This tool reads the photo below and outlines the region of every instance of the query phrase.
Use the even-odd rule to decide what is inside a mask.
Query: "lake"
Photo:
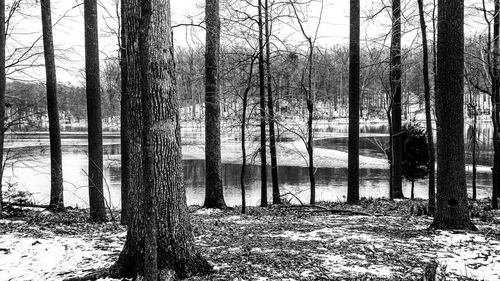
[[[31,148],[14,148],[5,171],[4,184],[33,193],[33,200],[41,204],[46,204],[49,200],[50,185],[48,140],[42,134],[37,137],[29,137],[22,134],[11,138],[10,143],[13,147],[21,147],[26,144],[39,144]],[[63,173],[65,180],[65,202],[67,206],[88,207],[86,140],[83,136],[73,134],[63,139]],[[119,137],[115,134],[105,137],[105,158],[104,169],[106,201],[111,208],[120,208],[120,152]],[[347,168],[318,168],[316,172],[317,200],[324,201],[344,201],[347,190]],[[309,181],[307,167],[279,166],[279,182],[283,193],[292,193],[303,202],[309,202]],[[205,183],[204,178],[205,160],[183,160],[183,166],[188,204],[203,205]],[[360,196],[379,198],[388,196],[388,169],[360,169]],[[225,189],[224,193],[226,202],[229,206],[241,205],[240,164],[224,164],[222,170]],[[318,147],[342,150],[347,150],[347,139],[344,135],[346,126],[325,126],[317,130],[323,137],[315,142]],[[388,138],[382,135],[387,128],[383,125],[372,125],[362,130],[363,134],[361,141],[361,154],[374,157],[383,157],[380,151],[373,141],[377,139],[382,142]],[[260,166],[247,166],[247,205],[260,205]],[[478,198],[490,197],[491,173],[478,173]],[[183,145],[200,144],[205,136],[198,130],[186,130],[183,134]],[[415,196],[427,199],[427,181],[416,182]],[[491,143],[486,141],[481,144],[481,161],[485,166],[488,162],[492,153],[485,151]],[[404,180],[404,195],[410,196],[410,183]],[[268,193],[271,197],[271,183],[268,179]],[[485,128],[482,133],[489,133]],[[469,181],[472,176],[468,173]]]

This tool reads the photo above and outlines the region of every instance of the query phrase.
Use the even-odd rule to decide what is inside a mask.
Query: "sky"
[[[54,40],[56,51],[56,62],[58,69],[58,80],[63,83],[78,85],[83,84],[84,55],[83,0],[52,0],[52,13]],[[17,64],[17,68],[10,68],[8,74],[9,80],[43,81],[45,73],[43,66],[40,15],[40,6],[33,1],[25,0],[10,22],[7,40],[7,56],[12,55],[7,63],[12,62],[24,52],[27,46],[31,46],[39,54]],[[314,35],[319,22],[317,45],[324,47],[348,43],[349,31],[349,0],[323,0],[323,9],[321,14],[321,6],[318,1],[303,9],[302,19],[307,35]],[[116,0],[99,0],[100,56],[102,68],[118,56],[118,38],[116,32],[118,25]],[[362,29],[361,33],[362,43],[366,45],[372,42],[374,38],[389,40],[390,21],[389,8],[378,13],[388,0],[363,0],[361,9],[362,21]],[[204,0],[171,0],[172,24],[199,23],[203,20]],[[174,28],[174,44],[178,47],[197,47],[202,46],[204,39],[204,30],[198,27],[181,27]],[[281,38],[287,38],[289,44],[301,45],[305,39],[297,28],[297,23],[294,19],[275,27],[274,33]],[[416,37],[419,29],[414,26],[403,26],[403,46],[412,46],[419,43]],[[405,7],[404,14],[408,15],[407,20],[417,24],[418,17],[409,15],[417,15],[415,7]],[[481,23],[481,17],[469,21],[467,27],[469,33],[477,32],[478,27]],[[367,19],[374,14],[378,15],[373,19]],[[7,6],[14,0],[7,0]],[[240,0],[220,0],[222,1],[236,1]],[[478,0],[465,0],[469,2]],[[412,3],[417,1],[407,0]]]

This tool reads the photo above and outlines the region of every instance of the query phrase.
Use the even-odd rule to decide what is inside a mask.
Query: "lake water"
[[[50,190],[49,153],[48,149],[41,140],[42,148],[30,149],[14,149],[14,153],[5,170],[4,185],[8,184],[19,190],[24,190],[33,193],[33,200],[42,204],[48,203]],[[63,172],[65,180],[65,203],[69,206],[88,207],[87,174],[87,158],[84,139],[73,137],[69,139],[63,139]],[[115,136],[106,138],[105,144],[105,191],[108,204],[113,208],[120,208],[120,152],[119,139]],[[347,168],[320,168],[316,170],[317,200],[326,201],[344,201],[347,190]],[[307,168],[302,167],[280,166],[279,171],[280,186],[283,193],[288,192],[292,193],[303,202],[309,202],[309,181]],[[205,184],[204,177],[204,160],[185,160],[183,165],[188,204],[203,205]],[[384,169],[360,169],[360,196],[373,198],[388,197],[388,171]],[[241,192],[239,180],[241,165],[235,164],[223,164],[224,193],[226,202],[229,206],[241,205]],[[322,138],[316,142],[316,146],[334,149],[347,150],[347,139],[343,134],[346,126],[335,126],[333,129],[327,126],[320,130],[323,136],[333,133],[331,137]],[[382,142],[388,138],[381,135],[387,129],[383,126],[371,126],[362,130],[367,136],[361,138],[361,154],[379,157],[383,156],[377,147],[373,145],[373,139],[377,139]],[[260,205],[260,166],[248,166],[247,171],[247,205]],[[490,196],[491,174],[487,173],[478,173],[478,198],[485,198]],[[198,131],[183,132],[183,144],[199,144],[203,139],[203,134]],[[427,181],[416,182],[415,196],[422,198],[427,198]],[[487,165],[491,153],[485,151],[488,147],[488,143],[485,138],[485,142],[480,144],[482,149],[479,161]],[[404,192],[405,196],[410,196],[410,183],[404,181]],[[13,143],[20,143],[29,141],[24,137],[20,139],[16,139]],[[271,185],[269,181],[268,186],[268,193],[271,197]]]

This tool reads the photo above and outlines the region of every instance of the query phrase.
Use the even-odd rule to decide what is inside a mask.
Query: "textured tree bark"
[[[103,183],[103,163],[102,140],[102,125],[101,104],[100,81],[99,55],[98,38],[97,9],[97,0],[84,0],[85,48],[86,87],[87,103],[88,127],[88,152],[89,162],[88,166],[89,186],[90,218],[95,221],[107,221],[104,198]]]
[[[142,124],[136,123],[134,127],[133,122],[142,120],[140,110],[133,110],[133,108],[141,108],[138,86],[137,67],[137,45],[138,27],[137,18],[132,16],[139,13],[138,0],[121,1],[121,48],[120,52],[121,86],[121,113],[120,117],[121,131],[121,224],[127,224],[129,219],[129,193],[132,188],[132,175],[141,175],[142,168],[140,164],[132,168],[132,155],[138,155],[141,160],[140,147],[141,140],[137,139],[134,143],[131,137],[140,135],[136,132],[142,130]],[[136,179],[136,184],[142,184],[140,181],[142,177],[138,176]],[[134,106],[133,100],[137,101]],[[134,149],[133,143],[136,144]]]
[[[154,95],[160,95],[164,93],[155,89],[153,91],[152,82],[153,70],[151,66],[152,58],[152,48],[156,47],[151,45],[148,36],[152,28],[151,24],[152,14],[152,3],[149,1],[141,1],[141,18],[139,24],[139,53],[140,87],[142,111],[142,157],[144,184],[144,225],[145,229],[144,234],[144,279],[153,281],[158,280],[158,243],[156,217],[157,207],[155,197],[155,145],[159,145],[152,140],[155,138],[155,131],[158,131],[172,128],[170,124],[156,124],[154,116],[159,111],[154,108],[155,99]],[[162,67],[161,60],[158,66]],[[170,137],[169,142],[174,138]],[[163,119],[158,122],[164,122]],[[161,128],[166,125],[166,128]]]
[[[268,0],[265,0],[265,5],[264,9],[265,13],[265,25],[266,47],[266,57],[267,79],[267,95],[268,99],[267,102],[269,114],[269,128],[270,150],[271,166],[272,186],[272,190],[273,204],[281,204],[278,173],[278,168],[276,152],[275,120],[272,86],[271,80],[272,80],[271,74],[270,51],[270,32],[269,5]]]
[[[464,114],[463,110],[464,98],[463,94],[464,72],[464,0],[439,0],[438,7],[437,77],[436,110],[437,126],[437,205],[435,217],[431,227],[443,229],[475,229],[469,215],[465,170],[464,133]]]
[[[219,82],[218,72],[219,68],[220,34],[219,0],[207,0],[205,9],[206,17],[206,41],[205,64],[205,143],[206,147],[205,152],[205,158],[206,182],[204,207],[209,208],[226,208],[223,193],[223,184],[221,174],[221,154],[220,111]]]
[[[50,0],[41,0],[41,7],[44,52],[46,76],[47,102],[47,106],[49,122],[50,148],[51,162],[51,192],[49,205],[54,209],[64,209],[63,190],[62,157],[61,152],[61,142],[57,95],[57,85],[55,59],[54,53],[52,27]],[[4,107],[4,103],[0,106]]]
[[[428,168],[429,172],[428,201],[428,208],[430,213],[433,214],[435,210],[435,155],[432,124],[431,107],[431,99],[430,86],[429,71],[428,67],[429,63],[429,57],[426,26],[424,11],[423,0],[418,0],[419,15],[422,38],[423,52],[423,67],[424,91],[425,106],[426,126],[426,134],[428,146],[429,159]]]
[[[264,46],[263,37],[264,29],[263,25],[262,0],[258,0],[258,16],[259,38],[259,88],[260,104],[259,102],[260,110],[260,145],[261,167],[261,207],[265,207],[268,206],[267,197],[267,183],[266,150],[266,113],[265,106],[266,108],[265,89],[265,80],[264,57]]]
[[[2,206],[3,198],[2,188],[3,174],[3,168],[4,170],[3,161],[4,143],[5,111],[5,105],[6,82],[5,59],[5,54],[6,42],[5,32],[0,32],[0,218],[2,217],[3,209],[3,204]],[[0,30],[5,30],[5,0],[0,0]]]
[[[403,149],[401,138],[401,116],[402,112],[401,105],[401,97],[402,93],[401,84],[402,71],[401,58],[401,17],[400,0],[392,0],[392,23],[390,59],[390,85],[392,98],[393,102],[392,117],[393,139],[392,144],[392,165],[393,169],[392,180],[392,185],[394,198],[403,198],[402,185],[402,147]]]
[[[348,184],[347,203],[355,203],[359,201],[359,124],[360,112],[359,108],[360,86],[359,88],[360,78],[360,0],[350,0],[350,27],[349,68],[349,133],[348,156]]]
[[[137,62],[137,51],[139,51],[142,57],[141,62],[146,62],[145,68],[136,69],[141,81],[142,89],[146,83],[147,103],[140,106],[148,111],[143,112],[143,119],[148,119],[146,124],[148,138],[143,138],[142,159],[146,160],[142,168],[152,175],[140,185],[132,185],[129,194],[129,217],[127,237],[124,248],[118,260],[110,270],[110,276],[117,278],[133,278],[139,275],[144,275],[147,261],[146,256],[156,257],[159,277],[172,276],[180,279],[195,275],[202,275],[211,272],[211,266],[201,255],[195,246],[190,224],[183,181],[180,138],[179,99],[176,89],[175,70],[170,22],[170,0],[156,0],[148,1],[144,0],[135,2],[129,1],[124,6],[122,19],[124,23],[125,33],[133,35],[139,23],[138,19],[143,15],[140,25],[141,42],[134,46],[141,46],[127,61]],[[134,4],[142,3],[151,9],[149,12],[139,11]],[[137,154],[131,154],[131,163],[135,165],[142,160],[137,158]],[[146,236],[157,241],[157,245],[146,243]],[[147,224],[155,224],[152,232],[147,231]],[[129,43],[137,42],[137,37],[127,38]],[[152,209],[145,211],[149,202]],[[151,189],[147,191],[146,186]],[[135,143],[132,147],[137,147]]]

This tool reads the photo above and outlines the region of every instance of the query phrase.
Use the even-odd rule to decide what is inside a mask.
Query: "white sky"
[[[53,28],[55,45],[59,57],[55,59],[58,67],[58,80],[64,83],[79,84],[83,83],[84,52],[83,7],[82,0],[52,0],[52,22],[60,21]],[[11,22],[12,34],[7,38],[8,54],[23,52],[19,48],[30,46],[36,41],[35,49],[42,52],[40,14],[40,6],[33,1],[24,1],[31,3],[21,5],[21,13],[17,13]],[[349,0],[324,0],[324,9],[318,35],[317,45],[325,47],[347,43],[349,32]],[[115,0],[99,0],[101,7],[99,17],[100,33],[101,69],[106,59],[117,55],[117,38],[115,33],[117,26]],[[203,19],[204,0],[171,0],[172,25],[191,22],[198,23]],[[366,39],[365,43],[388,33],[390,28],[390,20],[388,10],[379,14],[374,22],[364,20],[361,37]],[[191,28],[179,27],[174,29],[174,38],[176,46],[194,46],[204,41],[204,30],[199,28]],[[11,73],[8,77],[12,79],[35,80],[44,81],[43,56],[36,60],[34,67],[27,63],[21,72]],[[319,4],[314,4],[303,11],[307,17],[305,24],[307,33],[313,35],[317,25],[320,12]],[[292,28],[281,25],[274,30],[279,37],[286,38],[293,44],[300,44],[303,40],[302,34]],[[389,0],[363,0],[361,15],[364,16],[373,14]],[[417,27],[413,26],[403,26],[409,34],[403,35],[403,44],[407,46],[420,43],[415,40]],[[469,20],[468,33],[475,32],[482,23],[482,18]],[[403,9],[405,15],[417,15],[416,7]],[[418,23],[418,17],[410,17],[408,20]],[[13,0],[6,0],[8,5]],[[407,0],[413,4],[417,1]],[[431,4],[429,0],[423,1]],[[466,0],[470,2],[478,0]]]

